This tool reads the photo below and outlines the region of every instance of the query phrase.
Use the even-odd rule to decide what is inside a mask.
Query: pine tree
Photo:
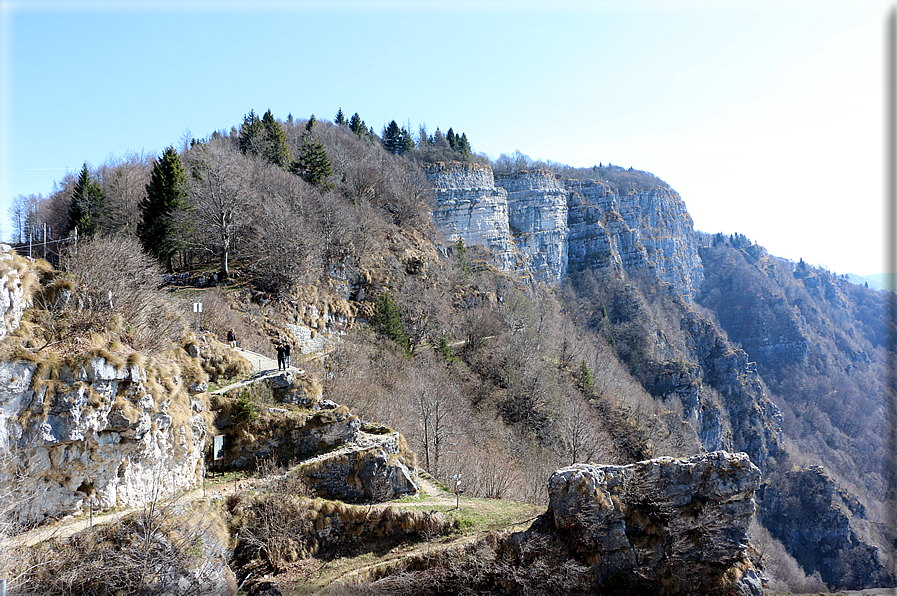
[[[389,153],[396,154],[400,153],[401,130],[395,120],[392,120],[387,127],[384,127],[382,143],[384,147]]]
[[[78,180],[74,188],[68,214],[67,230],[70,234],[76,227],[80,237],[92,237],[98,230],[98,225],[104,202],[102,190],[97,181],[92,180],[86,162],[83,167]]]
[[[264,128],[266,140],[263,157],[270,163],[272,163],[284,169],[288,169],[291,163],[291,157],[285,134],[281,126],[274,118],[270,109],[262,116],[262,123]]]
[[[594,385],[594,381],[593,376],[589,368],[584,360],[582,360],[578,372],[579,381],[582,387],[587,390],[591,389]]]
[[[171,260],[178,247],[178,242],[174,232],[172,216],[177,210],[186,207],[186,174],[182,163],[174,147],[170,146],[163,152],[162,157],[154,163],[149,184],[146,185],[147,196],[140,202],[141,220],[137,227],[137,234],[145,251],[166,263],[168,270],[172,270]]]
[[[297,160],[292,163],[290,170],[301,177],[308,183],[317,186],[326,185],[328,179],[332,174],[332,166],[323,143],[316,139],[310,139],[307,134],[303,139]]]
[[[360,137],[364,135],[367,131],[367,126],[356,111],[351,118],[349,123],[349,127],[351,131]]]
[[[341,108],[340,107],[336,115],[335,122],[338,126],[343,126],[347,124],[348,123],[345,118],[343,112]]]
[[[245,117],[239,133],[239,149],[243,154],[260,155],[263,153],[263,146],[265,138],[265,132],[263,124],[252,109]]]
[[[305,128],[306,132],[311,132],[313,128],[317,122],[316,118],[314,114],[311,114],[311,115],[306,123],[306,124]]]
[[[466,156],[471,154],[471,148],[468,140],[466,136],[466,133],[462,133],[461,137],[456,137],[456,149],[464,155]]]
[[[450,148],[456,149],[456,145],[457,141],[454,133],[451,126],[446,134],[446,139]]]
[[[391,292],[387,289],[380,294],[374,307],[374,311],[371,318],[371,324],[377,332],[385,336],[394,341],[402,347],[406,354],[410,354],[410,340],[404,329],[401,317],[401,312],[398,306],[392,297]]]
[[[415,147],[414,141],[409,131],[403,127],[400,129],[398,152],[399,155],[404,155],[413,151]]]

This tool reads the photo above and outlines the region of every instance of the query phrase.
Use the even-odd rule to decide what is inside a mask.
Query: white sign
[[[217,461],[223,458],[224,454],[224,435],[217,435],[213,437],[213,460]]]
[[[203,311],[201,302],[196,302],[198,303],[193,303],[193,312],[201,313]]]

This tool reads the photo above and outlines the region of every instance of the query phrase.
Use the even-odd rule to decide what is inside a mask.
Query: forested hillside
[[[300,347],[322,339],[317,357],[303,364],[323,385],[323,396],[403,433],[423,469],[446,484],[460,474],[467,495],[546,503],[547,479],[557,468],[577,462],[626,464],[658,456],[680,457],[720,449],[746,452],[765,475],[753,540],[773,586],[784,589],[854,588],[892,584],[887,507],[896,503],[885,479],[884,404],[886,366],[894,349],[885,296],[803,264],[777,259],[742,236],[700,234],[679,216],[676,232],[702,248],[686,285],[696,284],[694,297],[665,281],[661,250],[652,248],[647,227],[669,225],[646,217],[642,229],[626,227],[632,258],[612,264],[598,262],[599,249],[556,283],[497,265],[489,248],[448,235],[433,223],[438,200],[425,166],[435,162],[466,162],[502,175],[542,169],[553,180],[590,181],[614,207],[635,196],[679,200],[669,185],[650,174],[607,164],[584,169],[536,162],[519,153],[491,159],[473,154],[466,133],[411,131],[392,120],[378,135],[356,114],[347,119],[341,109],[332,121],[246,114],[241,125],[167,148],[161,156],[129,155],[64,178],[50,196],[18,197],[11,211],[18,250],[46,257],[66,274],[66,288],[82,298],[57,307],[84,313],[56,337],[33,338],[75,353],[103,345],[158,351],[196,324],[188,304],[200,298],[206,305],[202,326],[223,337],[233,327],[244,346],[270,353],[274,342],[285,338]],[[812,535],[813,511],[801,509],[800,487],[811,477],[829,488],[815,506],[846,512],[838,520],[842,542],[827,540],[824,557],[793,537]],[[615,211],[586,223],[605,229],[630,225]],[[591,201],[579,181],[567,187],[566,204]],[[142,300],[120,298],[139,275]],[[865,549],[862,565],[846,551],[858,545]],[[527,233],[511,230],[512,241],[525,247]],[[165,309],[164,325],[149,315]]]

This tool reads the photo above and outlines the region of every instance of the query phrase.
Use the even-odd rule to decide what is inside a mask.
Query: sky
[[[356,112],[378,132],[388,121],[466,133],[474,151],[493,158],[519,150],[530,157],[580,167],[611,163],[650,172],[666,181],[681,195],[699,231],[743,234],[780,257],[826,267],[834,272],[867,275],[885,272],[885,73],[886,21],[894,4],[883,0],[630,0],[274,1],[88,1],[0,0],[0,236],[8,238],[12,229],[5,216],[17,195],[49,194],[66,173],[120,159],[128,153],[159,155],[166,147],[239,125],[248,111],[332,120],[340,107],[347,116]]]

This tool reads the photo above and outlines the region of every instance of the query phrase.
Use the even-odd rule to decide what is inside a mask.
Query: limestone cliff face
[[[543,281],[558,281],[569,273],[590,269],[632,273],[643,271],[670,285],[679,296],[691,302],[703,278],[692,222],[680,197],[667,187],[619,195],[609,185],[593,180],[561,180],[549,171],[535,170],[494,177],[489,166],[454,163],[429,164],[427,171],[438,198],[433,221],[452,240],[462,237],[467,245],[482,244],[493,251],[496,265],[502,270],[528,272]]]
[[[436,226],[452,240],[462,237],[467,245],[482,244],[492,251],[497,266],[503,270],[512,270],[516,268],[515,252],[509,226],[507,193],[501,188],[496,188],[491,167],[470,163],[438,163],[428,164],[426,171],[429,179],[434,187],[437,205],[433,215]]]
[[[567,192],[557,178],[550,171],[534,170],[496,177],[495,184],[507,192],[508,200],[508,223],[516,246],[537,278],[556,282],[567,274],[567,247],[568,233]]]
[[[96,507],[139,506],[153,498],[166,496],[195,485],[200,475],[206,432],[202,403],[191,396],[176,372],[163,381],[159,369],[134,364],[117,366],[98,356],[81,365],[65,364],[53,380],[40,378],[39,365],[31,362],[7,362],[0,365],[0,452],[7,454],[0,473],[0,483],[15,491],[19,505],[15,511],[22,522],[39,522],[45,517],[77,512],[92,499]]]
[[[630,274],[640,270],[653,273],[662,281],[671,285],[680,296],[691,302],[704,276],[693,229],[693,222],[678,194],[667,187],[619,195],[605,184],[592,180],[567,180],[570,237],[568,241],[569,261],[568,266],[570,273],[587,269],[623,270]]]
[[[728,569],[742,578],[742,593],[762,594],[756,575],[745,574],[750,568],[746,562],[747,528],[754,511],[753,495],[760,483],[760,471],[744,453],[735,454],[719,451],[686,459],[660,458],[624,466],[578,464],[556,471],[549,480],[549,510],[559,534],[591,567],[600,584],[614,578],[618,583],[623,575],[633,587],[666,585],[669,593],[711,593],[720,587],[712,584]]]

